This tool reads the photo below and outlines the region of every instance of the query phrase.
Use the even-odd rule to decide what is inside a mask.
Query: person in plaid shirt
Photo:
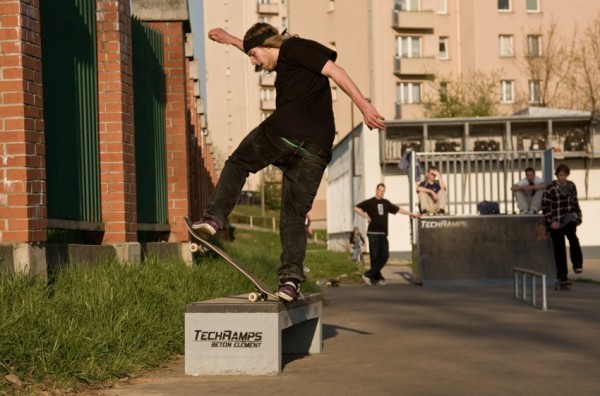
[[[566,282],[568,273],[566,250],[565,237],[569,240],[570,248],[570,255],[574,272],[579,273],[583,272],[583,257],[581,247],[576,232],[576,227],[582,223],[582,215],[577,196],[577,190],[575,184],[567,179],[570,173],[569,167],[564,164],[560,164],[556,169],[555,174],[557,178],[547,188],[544,194],[542,202],[542,209],[553,243],[555,260],[557,268],[557,279],[561,282]]]

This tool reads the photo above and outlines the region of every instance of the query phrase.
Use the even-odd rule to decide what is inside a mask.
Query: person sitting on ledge
[[[421,213],[434,214],[444,214],[446,205],[446,186],[442,178],[441,174],[435,166],[430,166],[428,169],[425,180],[420,183],[417,188],[419,202]]]
[[[517,184],[513,185],[511,189],[517,202],[517,206],[521,214],[535,214],[539,212],[542,204],[542,199],[546,186],[543,180],[535,174],[535,170],[529,166],[525,171],[526,178],[521,179]]]

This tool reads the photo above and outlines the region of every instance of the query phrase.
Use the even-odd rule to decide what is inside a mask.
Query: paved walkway
[[[575,283],[571,291],[548,290],[548,311],[543,312],[513,298],[513,286],[423,287],[412,285],[403,279],[409,268],[397,265],[387,267],[388,287],[359,285],[323,289],[329,303],[324,309],[324,349],[322,354],[287,359],[282,374],[275,376],[215,376],[193,377],[184,375],[183,357],[171,364],[115,388],[102,391],[100,395],[262,395],[282,392],[287,395],[333,394],[354,395],[528,395],[591,395],[600,393],[600,283]],[[600,260],[587,260],[584,274],[576,276],[600,281]]]

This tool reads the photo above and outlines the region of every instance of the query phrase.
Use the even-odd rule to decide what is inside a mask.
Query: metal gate
[[[44,115],[46,147],[47,203],[49,219],[72,220],[83,222],[101,222],[99,177],[97,65],[96,54],[96,0],[55,0],[40,2],[42,42]]]
[[[162,34],[132,17],[133,67],[135,139],[137,202],[137,213],[138,223],[167,224],[166,148],[165,119],[165,85]]]

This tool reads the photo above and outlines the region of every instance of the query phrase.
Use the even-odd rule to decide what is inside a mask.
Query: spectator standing
[[[375,196],[356,205],[354,210],[359,215],[365,218],[369,224],[367,231],[367,236],[369,244],[370,269],[361,276],[367,285],[379,284],[378,285],[386,285],[386,281],[381,272],[389,257],[388,226],[388,214],[393,214],[400,213],[411,217],[420,218],[420,214],[411,212],[400,208],[384,198],[386,187],[381,183],[376,186],[376,192]]]

